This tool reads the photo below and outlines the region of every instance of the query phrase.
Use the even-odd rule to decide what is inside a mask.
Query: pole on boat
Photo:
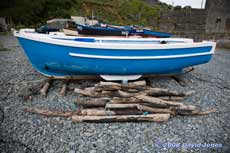
[[[201,10],[203,7],[203,0],[201,2]]]

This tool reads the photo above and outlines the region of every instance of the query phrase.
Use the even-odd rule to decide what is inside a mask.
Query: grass
[[[8,32],[0,32],[0,35],[10,35],[12,33],[10,32],[6,31]]]

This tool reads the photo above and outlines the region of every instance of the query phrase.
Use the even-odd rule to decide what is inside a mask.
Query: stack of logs
[[[169,118],[178,115],[206,115],[210,113],[217,111],[213,109],[203,112],[197,111],[196,106],[184,104],[178,101],[184,100],[188,96],[189,96],[195,92],[186,92],[179,92],[161,88],[154,88],[146,85],[146,81],[137,81],[125,84],[110,82],[100,82],[92,87],[90,87],[83,89],[75,88],[74,92],[85,97],[83,98],[79,98],[74,102],[80,106],[76,111],[68,112],[64,112],[44,110],[37,109],[31,108],[25,108],[25,111],[39,114],[47,116],[71,117],[72,121],[77,122],[112,122],[145,121],[164,122],[169,120]],[[64,86],[65,90],[68,87]]]

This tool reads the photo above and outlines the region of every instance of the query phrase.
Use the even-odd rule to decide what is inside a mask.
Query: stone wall
[[[152,18],[152,25],[156,30],[173,33],[181,37],[188,37],[200,40],[201,39],[229,39],[230,35],[230,0],[206,0],[206,5],[205,9],[193,9],[189,7],[182,8],[180,7],[174,7],[174,9],[167,12],[161,13],[160,17],[156,19],[157,18]]]
[[[230,33],[230,0],[206,0],[206,9],[207,13],[206,26],[206,32],[209,33]]]
[[[0,18],[0,32],[4,32],[7,31],[7,26],[5,18],[1,17]]]
[[[173,10],[169,12],[166,12],[162,13],[160,18],[158,22],[159,28],[161,30],[175,33],[179,33],[184,32],[184,33],[188,32],[191,33],[204,32],[205,30],[205,26],[206,14],[207,14],[205,10],[195,9],[187,8],[189,9],[181,9]]]

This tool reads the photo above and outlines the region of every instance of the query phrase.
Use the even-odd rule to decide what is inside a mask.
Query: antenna
[[[95,16],[94,15],[94,10],[92,10],[91,19],[93,20]]]

